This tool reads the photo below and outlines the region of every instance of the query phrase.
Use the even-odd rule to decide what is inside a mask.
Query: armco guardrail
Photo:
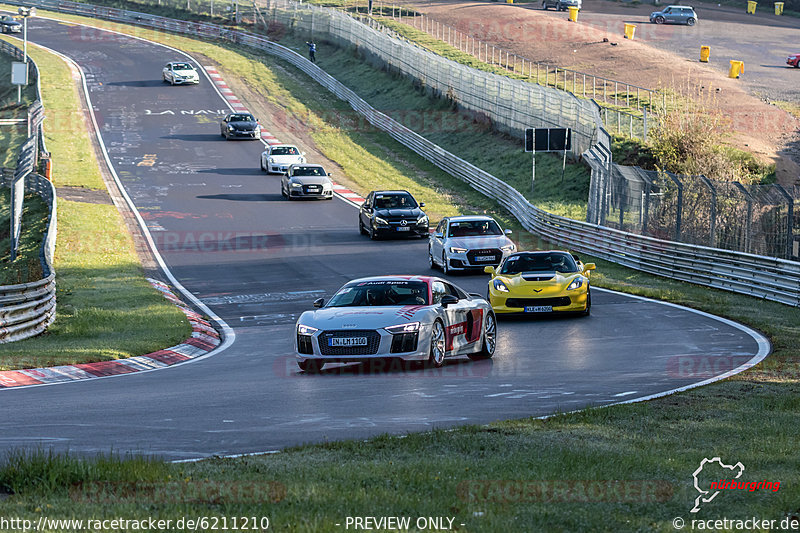
[[[0,286],[0,343],[7,343],[31,337],[42,333],[55,319],[56,302],[55,275],[53,268],[53,259],[57,234],[57,208],[55,188],[49,180],[33,172],[39,153],[44,150],[42,127],[44,116],[44,109],[40,101],[39,74],[36,65],[29,59],[29,79],[35,80],[37,100],[27,109],[28,133],[29,137],[21,151],[14,178],[10,173],[4,173],[2,186],[11,186],[15,180],[24,180],[24,190],[35,192],[43,198],[49,207],[49,217],[48,226],[40,252],[40,260],[43,276],[41,280],[16,285]],[[0,51],[22,60],[23,51],[12,45],[1,41]]]
[[[62,11],[75,12],[204,37],[221,38],[252,47],[283,59],[297,67],[338,97],[346,101],[372,124],[449,173],[459,178],[481,193],[496,200],[513,214],[527,230],[537,233],[550,242],[649,273],[776,301],[800,307],[800,263],[772,258],[660,240],[549,214],[531,204],[523,195],[501,180],[450,153],[373,108],[352,91],[301,55],[289,49],[252,34],[226,30],[218,26],[173,20],[146,14],[51,0],[23,3],[44,7],[53,6]],[[609,154],[603,153],[604,147],[599,144],[583,154],[595,172],[608,170]],[[598,135],[607,135],[603,129]]]

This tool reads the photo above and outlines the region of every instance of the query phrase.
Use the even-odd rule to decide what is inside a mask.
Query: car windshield
[[[501,235],[502,231],[495,221],[491,220],[476,220],[472,221],[450,221],[448,232],[448,237],[461,237],[480,236]]]
[[[194,70],[194,69],[190,64],[186,63],[176,63],[174,64],[173,65],[173,70]]]
[[[527,253],[511,256],[504,262],[500,272],[501,274],[512,275],[528,272],[550,272],[554,271],[564,273],[571,273],[580,272],[573,258],[570,254],[562,252],[539,252],[537,253]]]
[[[418,205],[414,198],[409,194],[406,193],[402,194],[376,194],[374,200],[374,207],[377,209],[405,209],[416,208]]]
[[[320,167],[308,166],[302,166],[296,167],[292,170],[292,176],[326,176],[324,169]]]
[[[326,307],[344,307],[367,306],[371,307],[415,305],[428,305],[428,288],[426,283],[417,281],[393,280],[379,281],[354,282],[346,285],[335,294]]]
[[[271,155],[298,155],[299,153],[296,147],[275,147],[271,149]]]
[[[229,122],[255,122],[255,118],[250,114],[234,114],[230,116]]]

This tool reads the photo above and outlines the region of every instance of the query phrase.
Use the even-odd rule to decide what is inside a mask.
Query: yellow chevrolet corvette
[[[496,314],[515,313],[519,314],[558,313],[562,312],[589,315],[591,307],[591,297],[589,283],[590,271],[595,269],[595,263],[583,264],[568,252],[560,251],[529,251],[510,254],[496,269],[490,266],[485,268],[485,272],[492,274],[488,289],[488,300]]]

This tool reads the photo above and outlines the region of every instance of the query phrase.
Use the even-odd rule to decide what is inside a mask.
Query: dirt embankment
[[[727,78],[723,73],[692,58],[687,58],[658,47],[658,43],[668,32],[683,32],[685,27],[638,25],[638,32],[660,31],[659,39],[629,40],[624,39],[622,17],[616,22],[607,21],[596,26],[592,24],[586,0],[578,23],[568,22],[566,14],[542,11],[537,4],[518,5],[454,0],[441,0],[433,2],[416,2],[408,5],[442,23],[452,26],[469,35],[529,59],[549,62],[561,66],[653,89],[668,87],[700,101],[707,109],[715,111],[727,118],[736,133],[730,143],[755,154],[763,160],[776,162],[779,183],[790,185],[800,184],[800,142],[798,138],[798,120],[788,113],[750,94],[741,81]],[[590,3],[594,9],[613,4],[599,1]],[[653,6],[643,6],[633,9],[649,13]],[[641,19],[642,13],[630,12]]]

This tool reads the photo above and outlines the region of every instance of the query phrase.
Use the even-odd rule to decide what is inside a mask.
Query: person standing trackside
[[[315,62],[315,60],[316,44],[312,41],[308,42],[306,42],[309,48],[309,57],[312,62]]]

